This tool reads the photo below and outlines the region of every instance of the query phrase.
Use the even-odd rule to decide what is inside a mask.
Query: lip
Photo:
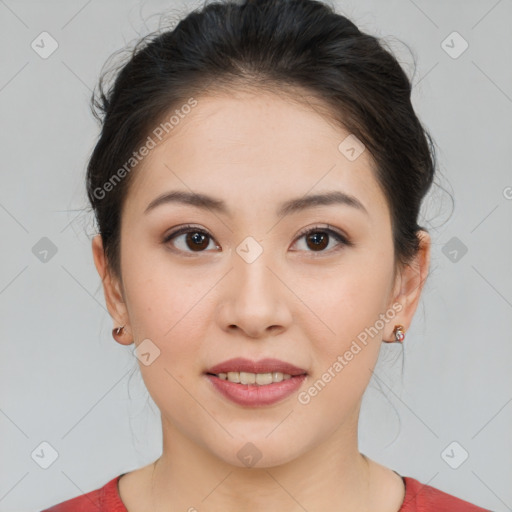
[[[291,375],[292,377],[307,374],[307,371],[292,364],[281,360],[270,358],[262,359],[258,361],[254,361],[244,358],[233,358],[220,363],[205,371],[206,374],[215,374],[233,372],[266,373],[280,372]]]
[[[246,384],[235,383],[221,379],[215,375],[207,374],[205,376],[210,382],[215,390],[219,392],[224,397],[239,405],[249,407],[261,407],[271,405],[285,399],[287,397],[298,390],[307,377],[305,374],[294,376],[286,380],[266,385]]]

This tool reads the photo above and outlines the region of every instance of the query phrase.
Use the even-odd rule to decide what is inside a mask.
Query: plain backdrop
[[[160,13],[168,12],[169,23],[199,3],[166,1],[0,0],[1,77],[0,98],[2,132],[0,213],[2,243],[0,275],[1,382],[0,390],[0,512],[36,511],[99,487],[117,475],[148,464],[161,454],[160,415],[142,383],[132,346],[122,347],[111,338],[111,322],[90,251],[94,225],[87,210],[84,181],[86,163],[100,129],[89,111],[90,94],[109,55],[158,27]],[[403,351],[396,345],[383,346],[381,358],[364,399],[360,423],[360,451],[401,473],[495,511],[512,511],[512,336],[512,56],[512,3],[508,0],[387,0],[338,1],[335,5],[364,31],[385,39],[413,80],[413,103],[418,115],[437,143],[440,174],[421,215],[433,238],[431,273]],[[41,54],[55,44],[59,47],[45,59]]]

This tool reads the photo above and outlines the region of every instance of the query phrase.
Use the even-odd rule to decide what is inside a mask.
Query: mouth
[[[223,397],[240,406],[249,407],[260,407],[273,405],[296,393],[304,383],[309,373],[304,369],[286,362],[275,359],[267,359],[256,361],[240,358],[236,358],[216,365],[203,373],[209,381],[213,389],[220,393]]]
[[[245,358],[234,358],[218,364],[208,369],[205,373],[231,382],[245,384],[267,385],[273,383],[308,374],[306,370],[290,363],[281,360],[268,358],[257,361],[253,361]]]

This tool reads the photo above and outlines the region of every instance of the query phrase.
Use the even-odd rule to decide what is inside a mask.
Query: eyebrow
[[[356,197],[341,191],[333,191],[325,193],[305,196],[287,201],[281,204],[276,212],[277,216],[283,216],[317,206],[340,205],[345,205],[356,209],[368,215],[368,211],[364,206]],[[222,200],[200,193],[181,191],[171,191],[163,194],[152,200],[146,208],[144,212],[146,214],[157,207],[164,204],[175,203],[190,205],[202,209],[206,209],[231,216],[231,212]]]

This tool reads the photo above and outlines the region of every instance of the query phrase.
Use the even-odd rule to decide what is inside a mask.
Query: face
[[[393,280],[394,259],[390,213],[383,194],[373,174],[369,152],[363,151],[356,160],[348,158],[338,147],[348,134],[313,110],[269,94],[240,93],[236,95],[200,97],[197,105],[174,129],[170,137],[153,149],[136,171],[122,215],[121,242],[121,282],[104,283],[109,309],[116,320],[115,326],[126,324],[134,344],[143,347],[151,364],[138,363],[147,389],[161,412],[164,429],[191,442],[224,461],[237,466],[243,465],[236,453],[249,441],[265,456],[261,465],[283,464],[322,444],[336,432],[355,433],[359,406],[384,338],[391,341],[394,324],[409,325],[421,287],[411,278],[407,281],[402,274]],[[308,372],[297,390],[274,404],[260,406],[239,405],[221,394],[204,373],[211,367],[236,356],[250,359],[275,358],[292,364]],[[172,192],[205,194],[219,202],[203,206],[168,200],[148,208],[155,199]],[[280,212],[286,202],[337,192],[345,201],[309,203]],[[100,273],[104,270],[99,240],[95,239],[95,261]]]

